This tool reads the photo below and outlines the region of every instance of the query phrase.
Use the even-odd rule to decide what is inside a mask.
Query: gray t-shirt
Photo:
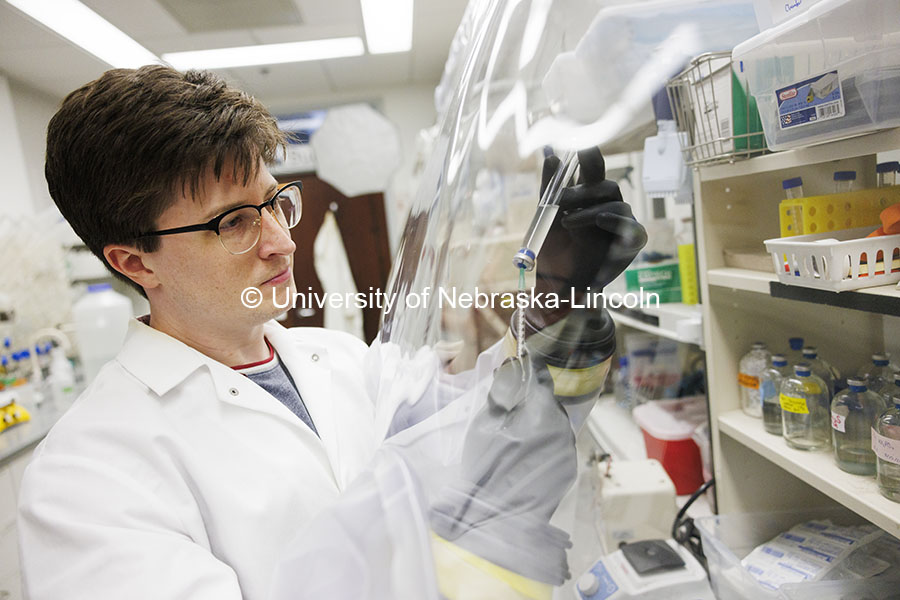
[[[317,436],[318,433],[293,380],[289,372],[272,348],[270,358],[264,362],[246,366],[234,367],[236,371],[246,376],[281,402],[306,424]]]

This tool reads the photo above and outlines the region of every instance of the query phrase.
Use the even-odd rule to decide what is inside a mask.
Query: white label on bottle
[[[832,411],[831,414],[831,420],[832,428],[842,433],[845,433],[845,421],[846,417],[842,415],[836,413]]]
[[[900,440],[892,439],[884,436],[880,434],[873,428],[871,432],[872,440],[872,449],[876,456],[885,461],[900,465]]]

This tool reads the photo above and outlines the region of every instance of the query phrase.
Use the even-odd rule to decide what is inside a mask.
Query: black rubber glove
[[[566,412],[554,397],[549,372],[537,361],[522,362],[511,358],[497,369],[485,405],[474,417],[467,431],[458,479],[444,489],[432,510],[431,524],[435,533],[493,563],[531,579],[559,586],[568,576],[565,549],[570,546],[567,534],[549,524],[550,518],[577,475],[575,440]]]
[[[571,183],[560,191],[559,209],[536,261],[536,291],[545,294],[551,292],[566,300],[575,297],[581,304],[587,288],[593,293],[598,293],[629,266],[647,241],[646,230],[633,218],[631,207],[623,201],[620,189],[615,182],[606,179],[605,161],[599,149],[595,147],[578,152],[580,175],[577,185]],[[561,303],[559,310],[532,308],[525,312],[530,322],[538,329],[561,318],[571,310],[571,304]],[[555,155],[544,160],[541,191],[542,196],[560,162]]]

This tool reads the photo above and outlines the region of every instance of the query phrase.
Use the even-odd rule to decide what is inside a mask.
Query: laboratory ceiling
[[[81,0],[89,7],[158,56],[162,53],[351,36],[365,37],[359,0]],[[351,94],[378,88],[416,84],[435,85],[440,78],[451,41],[468,0],[414,0],[413,48],[409,52],[276,65],[233,68],[220,71],[231,80],[266,103],[281,104],[292,99]],[[59,98],[106,70],[108,65],[0,0],[0,72],[33,88]]]

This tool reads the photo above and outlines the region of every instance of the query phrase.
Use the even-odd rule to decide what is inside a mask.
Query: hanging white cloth
[[[358,291],[354,282],[345,248],[333,213],[327,211],[314,243],[315,269],[326,294],[354,294]],[[363,319],[363,311],[352,302],[334,303],[340,307],[325,306],[324,328],[348,332],[364,340]]]

